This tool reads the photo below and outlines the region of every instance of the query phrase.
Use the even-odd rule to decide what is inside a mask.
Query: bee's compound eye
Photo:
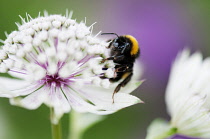
[[[118,47],[119,45],[120,44],[116,42],[114,43],[113,44],[114,47]]]

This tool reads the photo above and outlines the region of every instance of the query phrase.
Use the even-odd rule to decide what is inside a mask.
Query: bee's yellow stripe
[[[132,36],[130,35],[125,35],[125,37],[129,38],[131,40],[132,44],[132,46],[130,54],[132,55],[136,55],[138,53],[139,49],[138,41]]]
[[[130,73],[131,72],[125,72],[122,77],[122,79],[123,79],[127,78]]]

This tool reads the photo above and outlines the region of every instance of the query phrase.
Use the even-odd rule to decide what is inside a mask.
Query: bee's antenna
[[[118,34],[114,33],[101,33],[101,35],[107,35],[112,34],[110,35],[115,35],[119,38]]]

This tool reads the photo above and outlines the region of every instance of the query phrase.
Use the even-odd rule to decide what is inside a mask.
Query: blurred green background
[[[0,39],[4,40],[6,38],[4,32],[10,32],[17,29],[15,23],[20,21],[18,15],[25,16],[26,11],[33,17],[37,16],[39,12],[46,10],[51,14],[65,14],[66,9],[74,11],[73,17],[79,21],[87,18],[87,24],[91,25],[94,21],[98,23],[94,26],[95,33],[101,30],[104,32],[115,32],[119,34],[130,34],[136,37],[141,47],[141,56],[140,60],[144,63],[145,72],[142,78],[147,80],[133,94],[141,98],[146,103],[136,105],[122,110],[114,114],[110,115],[102,122],[97,124],[85,133],[84,139],[144,139],[146,134],[147,127],[154,118],[161,117],[169,119],[164,101],[164,94],[170,70],[170,66],[177,53],[185,47],[189,47],[193,51],[199,50],[206,56],[210,56],[210,0],[204,0],[200,1],[196,0],[178,0],[174,1],[162,0],[158,1],[154,0],[108,0],[104,1],[96,0],[88,0],[90,1],[80,0],[75,1],[69,0],[37,0],[33,1],[25,0],[12,0],[5,1],[1,0],[0,17]],[[33,111],[28,110],[10,105],[7,99],[0,97],[0,139],[51,139],[51,131],[49,119],[49,109],[45,106]],[[63,137],[66,138],[68,129],[68,115],[65,115],[62,120],[63,132]]]

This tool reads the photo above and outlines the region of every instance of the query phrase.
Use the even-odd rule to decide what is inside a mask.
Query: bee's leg
[[[122,66],[116,66],[115,68],[115,72],[124,72],[128,71],[129,67],[130,66],[124,65]]]
[[[115,68],[115,72],[132,72],[133,68],[133,64],[124,64],[122,65],[116,65]]]
[[[123,87],[130,81],[133,74],[131,71],[128,76],[119,84],[117,86],[114,91],[113,96],[112,94],[113,104],[114,102],[114,96],[121,88],[122,87]]]
[[[99,77],[102,79],[107,79],[107,77],[103,74]]]
[[[104,59],[100,62],[103,63],[107,60],[114,60],[116,58],[112,57],[111,57]]]
[[[119,81],[122,77],[123,73],[118,73],[120,72],[116,73],[117,74],[116,77],[112,78],[109,79],[110,82],[115,82]]]
[[[109,43],[109,46],[106,48],[110,48],[112,46],[113,42],[113,40],[112,39],[108,39],[110,40],[105,41]]]
[[[123,55],[119,55],[121,56],[115,56],[109,57],[105,59],[104,59],[100,62],[103,63],[107,60],[121,61],[124,60],[125,56]]]

